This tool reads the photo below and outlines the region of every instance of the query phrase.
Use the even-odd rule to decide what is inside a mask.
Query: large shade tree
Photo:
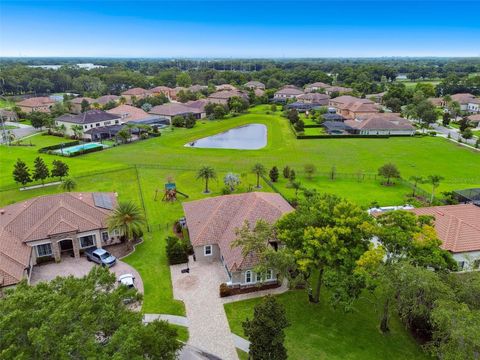
[[[373,221],[367,213],[355,204],[331,194],[313,194],[300,202],[295,212],[289,213],[277,222],[277,236],[295,256],[296,263],[314,289],[311,300],[318,303],[325,276],[329,278],[329,285],[334,290],[334,295],[338,301],[345,286],[353,292],[349,294],[353,297],[355,289],[349,281],[354,279],[350,276],[354,270],[356,261],[367,250],[370,236],[367,230],[372,227],[366,226]]]
[[[398,289],[402,276],[398,269],[398,264],[405,262],[424,268],[430,268],[437,271],[455,269],[457,265],[449,252],[440,248],[441,242],[436,235],[431,218],[427,216],[418,216],[408,211],[393,211],[380,215],[377,219],[376,223],[371,229],[371,233],[374,234],[375,244],[371,244],[370,249],[364,253],[357,262],[356,274],[364,279],[366,287],[377,297],[379,301],[383,301],[383,308],[381,312],[380,328],[383,333],[388,332],[391,307],[398,298]]]
[[[141,312],[129,310],[125,304],[125,299],[142,299],[135,289],[116,285],[115,275],[103,267],[94,267],[89,274],[82,278],[68,277],[59,277],[49,282],[43,282],[35,286],[28,285],[24,280],[15,289],[7,290],[0,302],[0,359],[75,359],[79,360],[96,359],[152,359],[173,360],[182,345],[176,338],[176,330],[165,322],[157,321],[144,326]]]

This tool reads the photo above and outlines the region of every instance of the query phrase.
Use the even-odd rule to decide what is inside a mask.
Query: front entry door
[[[64,252],[73,250],[73,241],[69,239],[70,240],[64,240],[60,241],[60,248],[61,252]]]

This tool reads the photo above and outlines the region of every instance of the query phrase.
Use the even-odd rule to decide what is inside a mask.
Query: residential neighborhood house
[[[329,106],[335,108],[337,113],[347,118],[353,119],[360,115],[366,115],[378,113],[380,109],[379,105],[370,100],[357,98],[349,95],[344,95],[329,100]]]
[[[256,254],[251,253],[244,257],[240,247],[231,247],[236,238],[235,230],[244,225],[246,220],[252,228],[259,219],[273,223],[285,214],[294,210],[281,195],[274,193],[250,192],[250,193],[227,195],[183,203],[183,207],[191,243],[194,249],[196,261],[205,262],[213,262],[220,261],[225,269],[227,279],[227,285],[235,287],[248,287],[260,282],[268,283],[276,281],[277,275],[273,269],[264,274],[256,274],[253,269],[257,264]]]
[[[455,94],[451,96],[452,101],[454,101],[459,102],[461,111],[464,111],[472,113],[476,113],[480,112],[480,98],[477,98],[473,95],[469,93],[458,93],[460,94]]]
[[[361,115],[357,116],[352,120],[345,120],[344,124],[347,128],[346,130],[352,134],[369,135],[414,135],[416,130],[414,126],[407,120],[394,113],[375,113],[373,114]]]
[[[279,101],[285,101],[289,99],[294,99],[298,96],[304,93],[303,92],[302,90],[296,87],[291,85],[288,85],[274,93],[274,100]]]
[[[71,107],[70,112],[74,114],[80,114],[82,111],[82,104],[85,100],[87,102],[89,106],[93,104],[96,101],[92,98],[86,97],[78,97],[71,100],[70,99]]]
[[[229,100],[234,97],[238,97],[243,98],[243,99],[248,101],[248,94],[242,91],[238,90],[234,89],[236,90],[226,90],[218,91],[214,93],[210,94],[210,95],[207,99],[209,102],[217,104],[227,105]]]
[[[136,87],[138,88],[132,88],[128,90],[121,93],[122,97],[124,97],[126,101],[126,104],[130,104],[129,105],[133,104],[134,99],[138,100],[146,97],[150,95],[152,91],[141,88]]]
[[[46,261],[53,260],[57,262],[61,261],[63,256],[73,256],[78,259],[86,248],[95,246],[99,248],[108,245],[121,242],[117,232],[109,233],[106,221],[117,203],[114,193],[86,193],[65,193],[42,196],[19,202],[0,208],[0,287],[15,285],[23,279],[29,280],[34,266]]]
[[[21,111],[26,113],[37,112],[45,112],[49,113],[51,108],[55,104],[55,100],[48,97],[32,97],[19,102],[17,104]]]
[[[168,104],[159,105],[152,108],[149,112],[149,114],[154,115],[159,115],[167,119],[171,122],[172,118],[176,116],[186,116],[192,114],[196,119],[200,119],[205,117],[206,115],[205,111],[195,107],[184,104],[178,103],[166,103]]]
[[[17,112],[4,109],[0,109],[0,122],[7,121],[13,122],[18,121],[18,117]]]
[[[114,135],[113,130],[108,128],[122,123],[121,115],[108,113],[102,110],[90,110],[76,115],[66,114],[55,119],[55,125],[60,126],[65,125],[65,134],[71,136],[76,134],[71,127],[78,125],[82,126],[83,130],[83,138],[89,140],[94,140],[104,138],[108,138]]]
[[[266,88],[264,83],[257,81],[250,81],[244,84],[245,89],[246,88],[254,90],[258,89],[263,90]]]
[[[473,204],[461,204],[457,205],[452,205],[418,208],[411,210],[417,215],[429,215],[434,217],[434,223],[438,238],[442,241],[442,248],[451,252],[458,265],[460,271],[476,270],[480,270],[480,207]]]

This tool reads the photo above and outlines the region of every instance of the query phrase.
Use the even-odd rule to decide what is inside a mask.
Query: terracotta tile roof
[[[208,86],[202,85],[193,85],[189,87],[188,90],[194,93],[197,92],[199,92],[203,90],[208,88]]]
[[[96,101],[92,98],[86,97],[78,97],[71,100],[72,105],[73,104],[80,104],[85,100],[90,104],[94,103]]]
[[[414,131],[415,127],[407,120],[394,113],[379,113],[375,114],[357,116],[356,120],[346,120],[344,124],[354,129],[375,130],[385,130],[389,131],[400,130],[407,130]]]
[[[456,101],[461,104],[467,104],[473,99],[475,99],[475,96],[469,93],[459,93],[457,94],[451,95],[451,99],[454,101]]]
[[[302,94],[298,96],[297,95],[297,100],[300,101],[306,101],[327,105],[330,98],[330,96],[325,94],[315,93],[305,93],[307,94]]]
[[[303,92],[301,89],[300,89],[291,85],[288,85],[274,93],[276,94],[274,95],[279,95],[296,96],[304,93]]]
[[[54,235],[66,232],[75,231],[81,232],[99,229],[107,227],[106,220],[111,211],[95,204],[94,193],[64,193],[53,195],[47,195],[12,204],[1,209],[0,220],[0,276],[3,276],[4,286],[15,284],[23,278],[26,269],[29,265],[32,248],[26,244],[32,241],[47,239]],[[113,193],[100,193],[104,196],[109,197],[113,206],[117,203]]]
[[[337,86],[330,86],[325,89],[326,91],[333,92],[346,93],[354,91],[352,90],[354,89],[345,87]]]
[[[219,85],[215,87],[217,91],[228,90],[236,90],[238,89],[234,86],[230,84],[222,84],[220,85]]]
[[[209,98],[214,99],[229,99],[233,97],[242,97],[247,99],[248,95],[243,92],[239,90],[221,90],[223,91],[218,91],[210,95]]]
[[[444,104],[444,100],[443,98],[435,97],[431,97],[427,99],[432,105],[437,106],[442,106]]]
[[[121,98],[119,96],[115,95],[105,95],[93,100],[95,104],[96,103],[97,103],[101,105],[104,105],[111,101],[117,101]]]
[[[307,84],[305,87],[306,89],[317,88],[325,89],[331,87],[331,86],[332,85],[321,82],[315,82],[311,84]]]
[[[150,91],[142,88],[138,88],[138,87],[136,88],[132,88],[125,91],[120,94],[123,95],[138,96],[141,95],[148,95]]]
[[[259,81],[250,81],[244,84],[244,86],[248,88],[254,88],[265,89],[265,84]]]
[[[473,122],[478,123],[480,122],[480,114],[475,114],[477,115],[472,115],[468,116],[469,121]]]
[[[166,92],[173,91],[173,89],[169,87],[165,86],[158,86],[151,89],[150,88],[150,92],[155,93],[161,93]]]
[[[126,122],[131,121],[136,121],[152,117],[146,112],[143,109],[128,105],[123,104],[116,107],[112,109],[106,111],[107,113],[116,115],[121,117],[122,121]]]
[[[429,207],[410,210],[417,215],[430,215],[435,217],[435,229],[439,238],[443,242],[441,247],[454,253],[480,251],[480,207],[470,204],[460,204],[458,205],[453,205]]]
[[[346,110],[354,112],[379,112],[379,106],[375,104],[375,103],[368,99],[362,99],[347,95],[343,95],[329,100],[330,105],[342,110]]]
[[[34,97],[23,100],[17,103],[18,106],[31,107],[35,107],[47,105],[52,105],[56,102],[55,101],[48,97]]]
[[[254,267],[256,259],[255,254],[244,258],[240,247],[231,248],[231,243],[236,239],[235,230],[243,225],[246,220],[253,226],[260,219],[273,223],[284,214],[295,210],[279,194],[273,193],[254,192],[250,193],[221,196],[183,203],[184,210],[191,241],[193,246],[201,246],[209,244],[218,244],[226,265],[231,272]]]
[[[210,102],[206,99],[198,99],[200,100],[190,101],[186,102],[184,105],[191,107],[198,110],[202,112],[204,112],[205,106]]]
[[[191,113],[196,114],[203,112],[196,108],[188,106],[184,104],[178,103],[166,103],[168,104],[159,105],[152,108],[149,112],[149,114],[152,114],[166,116],[171,116],[182,115]]]

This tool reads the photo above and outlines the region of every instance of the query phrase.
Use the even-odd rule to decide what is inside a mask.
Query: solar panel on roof
[[[95,206],[106,209],[111,210],[113,210],[113,205],[112,198],[108,195],[104,193],[93,193],[93,197]]]

